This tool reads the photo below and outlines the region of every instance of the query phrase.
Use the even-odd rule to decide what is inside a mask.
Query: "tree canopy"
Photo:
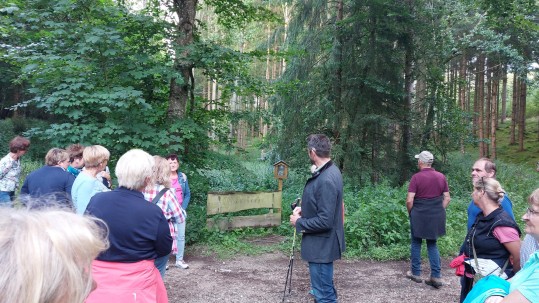
[[[215,0],[145,1],[145,5],[136,9],[126,1],[94,0],[12,0],[0,6],[0,86],[3,117],[14,115],[45,120],[49,126],[28,128],[25,134],[47,139],[52,145],[65,146],[71,143],[102,144],[116,154],[137,147],[160,153],[179,150],[197,162],[211,146],[220,144],[241,149],[249,139],[260,138],[264,149],[272,149],[274,156],[294,164],[304,160],[304,140],[308,133],[326,133],[334,143],[334,158],[345,174],[360,184],[381,182],[404,183],[413,168],[413,155],[424,149],[432,150],[442,163],[448,152],[476,144],[482,156],[496,156],[496,127],[511,116],[513,143],[522,144],[525,133],[526,95],[533,92],[539,47],[538,2],[531,0],[489,1],[485,0],[405,1],[378,0],[356,1]]]

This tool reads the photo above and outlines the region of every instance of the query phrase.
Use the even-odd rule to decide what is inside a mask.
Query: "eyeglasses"
[[[534,210],[530,207],[528,207],[526,211],[526,214],[529,216],[535,215],[539,214],[539,211],[536,211]]]

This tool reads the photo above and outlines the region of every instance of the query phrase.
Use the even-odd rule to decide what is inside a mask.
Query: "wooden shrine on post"
[[[287,163],[281,160],[273,164],[274,168],[274,176],[278,181],[278,190],[282,192],[282,180],[287,178],[288,172],[288,167],[289,167]]]
[[[279,190],[268,192],[209,192],[207,202],[207,227],[212,228],[216,227],[220,230],[228,230],[246,227],[265,227],[278,226],[281,224],[282,204],[282,180],[287,178],[288,172],[288,166],[284,161],[280,161],[274,164],[274,176],[279,182]],[[230,216],[232,215],[220,216],[219,215],[258,209],[263,209],[258,213],[263,212],[263,214]]]

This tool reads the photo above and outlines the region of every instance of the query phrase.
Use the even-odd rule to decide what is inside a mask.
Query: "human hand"
[[[300,218],[301,218],[301,207],[296,207],[293,211],[292,215],[290,215],[290,221],[291,225],[295,226],[296,225],[296,221]]]
[[[107,171],[102,171],[101,174],[102,177],[110,181],[111,180],[110,173],[106,172]]]
[[[504,298],[505,297],[499,296],[491,296],[487,298],[484,302],[485,303],[497,303],[501,302]]]

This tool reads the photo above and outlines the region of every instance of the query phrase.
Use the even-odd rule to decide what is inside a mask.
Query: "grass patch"
[[[519,151],[519,144],[509,145],[510,133],[510,128],[511,122],[509,121],[503,124],[499,124],[499,129],[497,132],[497,153],[499,159],[509,163],[522,164],[534,169],[536,168],[536,164],[539,160],[538,153],[539,155],[539,137],[538,139],[539,127],[538,120],[534,118],[527,119],[525,136],[524,151]]]

